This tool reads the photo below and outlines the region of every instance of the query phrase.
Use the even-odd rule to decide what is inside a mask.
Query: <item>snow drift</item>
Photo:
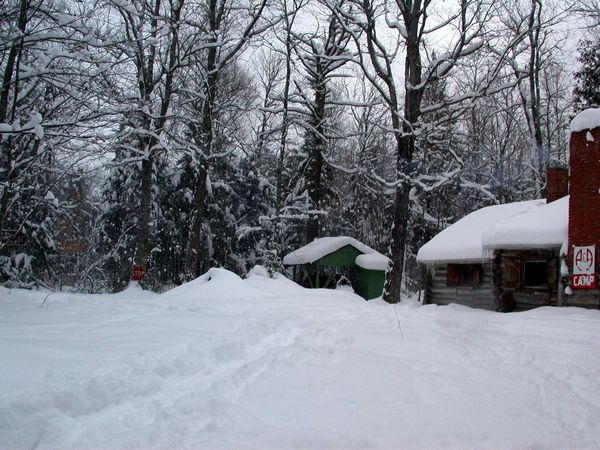
[[[304,289],[278,275],[271,279],[258,267],[245,280],[221,269],[213,269],[199,279],[159,296],[133,289],[119,295],[52,294],[42,308],[45,292],[0,289],[0,448],[258,448],[263,449],[308,448],[598,448],[600,405],[600,312],[568,308],[542,308],[525,313],[501,314],[455,306],[422,306],[409,299],[395,306],[379,301],[366,302],[345,291]]]

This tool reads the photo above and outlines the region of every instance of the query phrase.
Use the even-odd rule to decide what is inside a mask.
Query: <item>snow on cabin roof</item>
[[[310,264],[325,256],[334,252],[347,245],[351,245],[363,254],[376,253],[376,251],[353,238],[345,236],[338,237],[325,237],[317,239],[310,243],[286,255],[283,259],[284,265],[291,265]]]
[[[445,229],[420,248],[416,258],[421,263],[444,262],[479,262],[490,258],[485,253],[482,243],[484,234],[493,227],[499,223],[510,218],[514,218],[531,210],[545,204],[545,200],[533,200],[486,207],[471,213]]]
[[[575,116],[571,122],[570,127],[570,132],[580,132],[586,130],[591,130],[595,128],[600,127],[600,108],[589,108],[582,111]]]
[[[355,260],[356,265],[364,269],[371,270],[383,271],[387,270],[389,262],[389,258],[377,252],[374,253],[358,255]]]
[[[529,211],[501,222],[483,234],[483,248],[490,256],[494,249],[554,248],[560,247],[568,236],[568,221],[569,195],[548,204],[544,204]]]

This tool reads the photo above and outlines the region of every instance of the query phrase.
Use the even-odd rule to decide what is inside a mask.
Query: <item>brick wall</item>
[[[571,170],[570,185],[569,226],[569,245],[586,245],[595,244],[600,245],[600,127],[590,131],[584,131],[571,134],[570,149],[570,166]],[[588,132],[592,134],[594,142],[588,141],[586,137]]]
[[[547,170],[546,196],[547,203],[549,203],[564,197],[569,194],[569,189],[568,185],[569,181],[569,173],[567,167],[549,167]]]
[[[586,130],[571,134],[570,143],[570,174],[569,231],[569,260],[571,268],[573,263],[572,246],[596,245],[596,271],[598,275],[600,263],[599,259],[600,241],[600,127],[593,130]],[[577,291],[574,298],[593,295],[597,303],[598,297],[598,289],[581,292]],[[589,134],[591,134],[593,141],[588,140]]]

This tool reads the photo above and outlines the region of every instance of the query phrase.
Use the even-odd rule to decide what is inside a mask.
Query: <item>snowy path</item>
[[[420,306],[410,300],[396,306],[404,337],[400,333],[393,307],[379,302],[366,302],[345,292],[304,290],[284,280],[270,280],[256,275],[244,281],[224,271],[213,271],[212,275],[158,297],[135,289],[118,295],[92,296],[53,294],[42,309],[44,293],[0,290],[0,448],[424,448],[571,448],[600,449],[600,311],[543,308],[529,312],[505,315],[457,307]]]

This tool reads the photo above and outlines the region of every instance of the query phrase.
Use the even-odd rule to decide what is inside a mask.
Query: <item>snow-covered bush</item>
[[[34,284],[34,280],[32,270],[32,258],[28,255],[24,253],[18,253],[12,256],[0,256],[0,274],[2,284],[7,287],[22,288],[31,288]]]

